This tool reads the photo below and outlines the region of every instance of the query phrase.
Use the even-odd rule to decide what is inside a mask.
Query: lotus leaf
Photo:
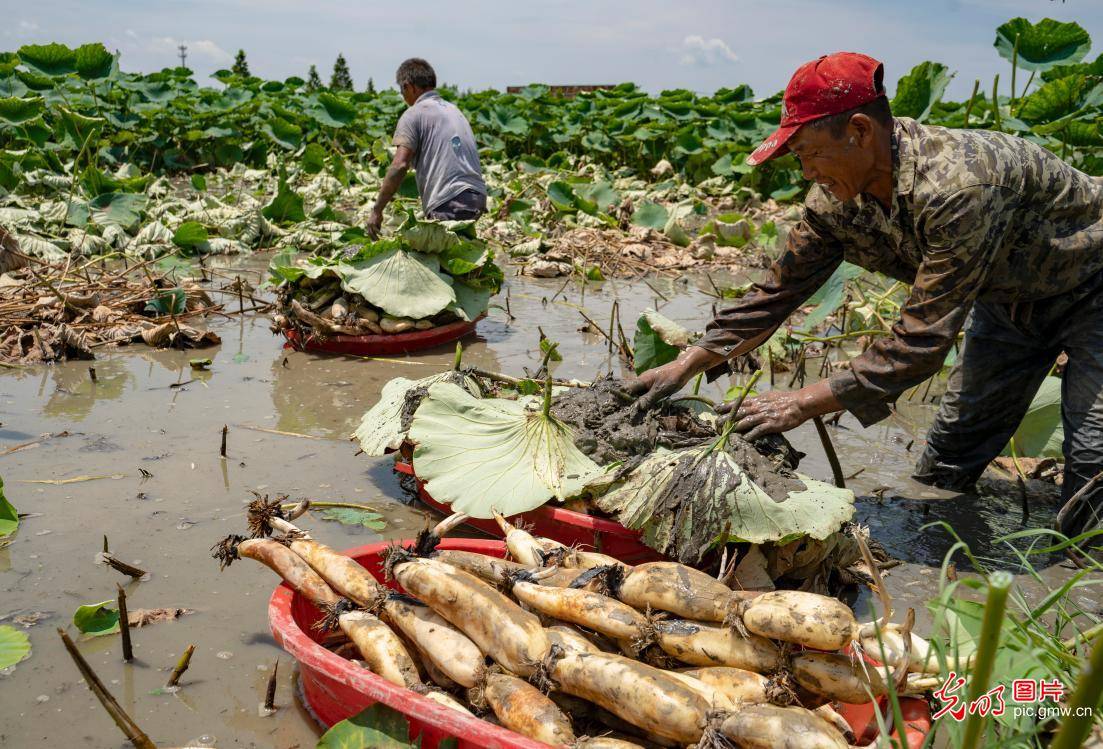
[[[891,104],[893,115],[913,118],[920,121],[925,121],[929,115],[933,106],[940,100],[953,75],[946,66],[935,62],[925,61],[916,66],[898,82],[896,92]]]
[[[1015,59],[1019,68],[1032,71],[1044,71],[1057,65],[1078,62],[1084,58],[1091,46],[1090,36],[1079,24],[1072,22],[1060,22],[1047,18],[1035,24],[1025,18],[1017,17],[998,27],[994,45],[1001,56],[1008,60]]]
[[[1064,436],[1061,409],[1061,391],[1062,381],[1059,377],[1048,376],[1041,384],[1013,437],[1015,455],[1026,457],[1053,457],[1063,461],[1062,445]],[[1003,455],[1011,455],[1010,445],[1003,451]]]
[[[76,71],[76,54],[65,45],[56,43],[41,45],[25,45],[17,51],[21,62],[36,71],[48,76],[62,76]]]
[[[420,389],[422,397],[431,385],[442,382],[459,382],[477,398],[481,392],[479,384],[474,378],[464,376],[454,372],[445,372],[416,380],[399,377],[391,380],[384,385],[378,401],[364,415],[359,426],[352,436],[360,445],[365,454],[375,457],[382,456],[399,448],[405,440],[410,424],[412,411],[407,396]]]
[[[543,408],[540,399],[528,395],[516,401],[474,398],[464,389],[445,382],[430,386],[428,395],[415,413],[408,436],[415,446],[414,460],[420,478],[426,481],[426,490],[437,500],[450,504],[455,512],[465,512],[477,518],[490,518],[495,511],[510,515],[531,510],[553,498],[562,500],[580,493],[587,479],[599,472],[598,466],[575,447],[570,429]]]
[[[15,508],[6,497],[3,490],[3,480],[0,478],[0,539],[10,535],[16,531],[19,525],[19,518],[18,513]]]
[[[91,43],[82,45],[75,50],[75,70],[80,77],[87,80],[101,79],[109,76],[114,68],[115,59],[113,55],[109,53],[102,43]]]
[[[434,315],[457,301],[449,278],[440,273],[438,260],[435,256],[392,248],[356,265],[343,265],[338,268],[344,289],[362,296],[371,304],[394,316],[418,319]]]
[[[9,98],[0,98],[0,121],[9,125],[20,125],[38,118],[44,110],[42,98],[23,98],[11,97]]]
[[[31,650],[30,640],[25,633],[9,625],[0,625],[0,669],[6,669],[20,662],[30,656]]]
[[[624,475],[604,476],[591,484],[599,493],[595,500],[599,508],[616,516],[626,527],[643,530],[648,546],[688,563],[696,563],[706,551],[721,541],[754,543],[783,542],[805,535],[821,541],[853,516],[854,493],[804,477],[779,484],[786,495],[775,500],[759,482],[769,478],[767,469],[756,479],[744,466],[754,448],[730,449],[723,438],[714,443],[676,451],[660,449]]]

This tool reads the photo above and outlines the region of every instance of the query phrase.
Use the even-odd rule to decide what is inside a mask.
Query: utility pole
[[[186,67],[187,47],[183,43],[178,46],[179,51],[179,55],[181,63],[180,64],[181,67]]]

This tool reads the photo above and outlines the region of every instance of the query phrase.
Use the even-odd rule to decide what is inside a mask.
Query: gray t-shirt
[[[417,185],[424,210],[427,214],[466,190],[473,190],[485,195],[487,191],[472,130],[466,118],[455,105],[443,99],[437,91],[432,90],[423,94],[400,116],[392,142],[397,146],[406,146],[413,151]]]

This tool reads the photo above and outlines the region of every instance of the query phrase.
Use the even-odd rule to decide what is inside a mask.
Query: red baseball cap
[[[780,127],[747,157],[746,162],[751,165],[757,165],[788,152],[787,142],[800,127],[809,122],[856,108],[885,95],[883,84],[883,63],[861,53],[839,52],[821,57],[801,66],[793,75],[784,92]]]

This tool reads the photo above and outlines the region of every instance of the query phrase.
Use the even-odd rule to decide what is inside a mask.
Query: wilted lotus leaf
[[[697,562],[707,550],[720,541],[758,543],[787,541],[804,535],[817,539],[825,538],[853,516],[853,492],[800,476],[780,472],[747,443],[733,436],[713,443],[676,451],[661,449],[626,471],[597,479],[589,487],[599,508],[614,515],[626,527],[643,530],[648,546],[688,563]]]
[[[477,399],[458,386],[440,382],[431,386],[427,397],[415,413],[408,437],[415,443],[414,461],[419,478],[426,480],[426,489],[436,500],[450,504],[455,512],[464,512],[478,518],[490,518],[495,510],[508,516],[536,508],[552,498],[561,500],[578,494],[588,479],[601,469],[574,446],[570,428],[548,412],[547,402],[542,409],[540,397],[524,397],[518,400]]]
[[[384,385],[378,401],[363,417],[360,425],[354,433],[353,438],[358,441],[364,453],[370,456],[381,456],[400,447],[406,438],[413,413],[432,384],[447,382],[462,385],[475,394],[480,392],[480,385],[474,378],[458,372],[450,371],[415,380],[399,377],[393,379]]]

